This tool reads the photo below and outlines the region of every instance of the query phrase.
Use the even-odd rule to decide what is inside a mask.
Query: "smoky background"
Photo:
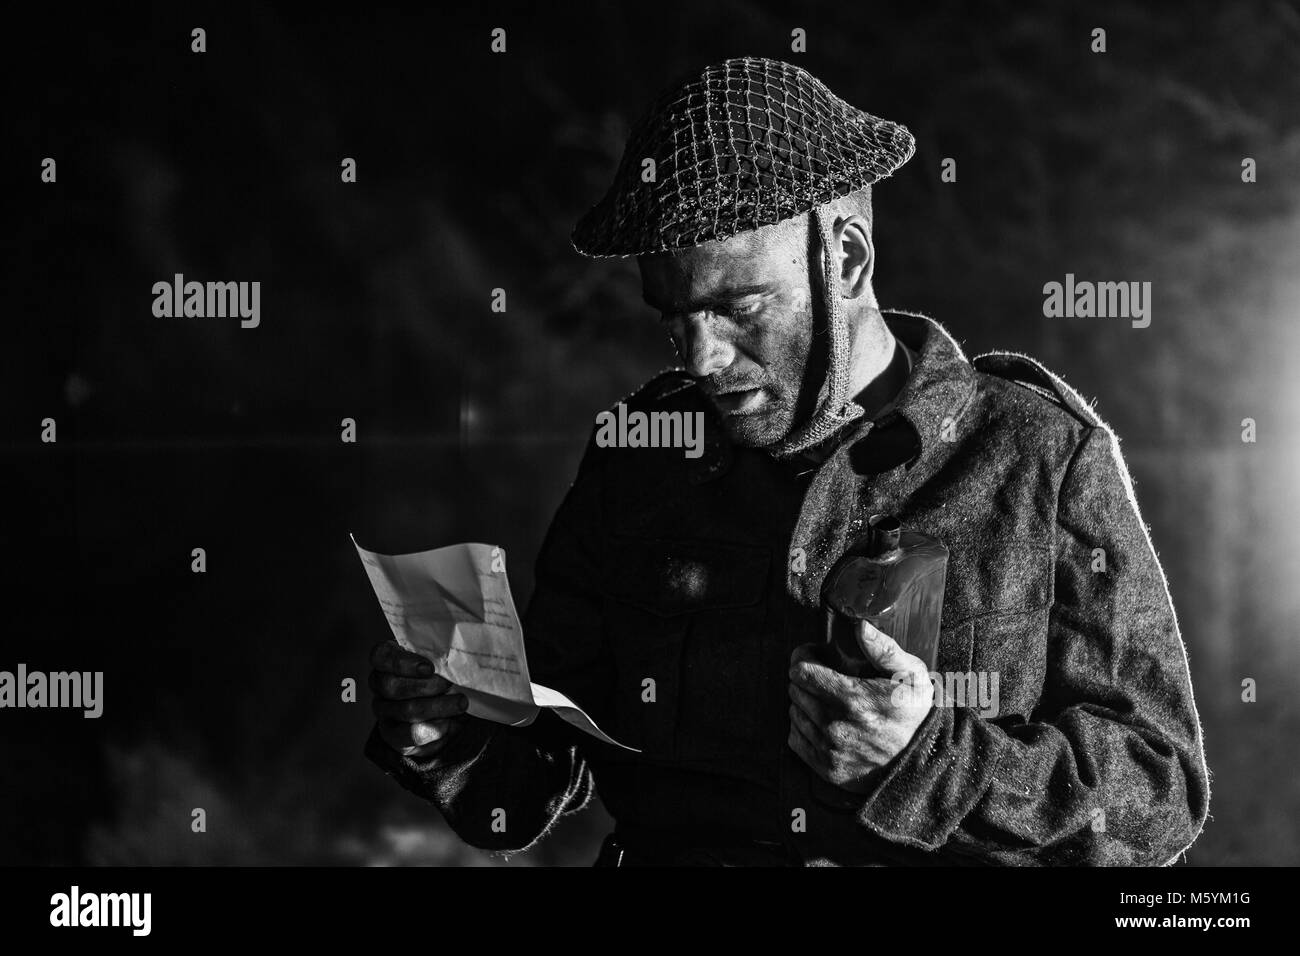
[[[947,325],[969,354],[1006,348],[1033,354],[1087,396],[1119,435],[1183,628],[1212,777],[1211,819],[1187,860],[1202,865],[1299,863],[1300,507],[1293,487],[1300,456],[1300,124],[1300,14],[1293,3],[1020,5],[775,3],[733,0],[711,4],[470,4],[417,14],[364,6],[347,15],[276,7],[157,7],[92,16],[53,7],[6,32],[6,314],[0,337],[8,553],[0,669],[104,671],[104,717],[31,710],[0,712],[0,862],[66,864],[501,864],[458,842],[435,811],[400,789],[360,754],[370,724],[367,651],[389,632],[348,537],[390,554],[469,539],[503,545],[520,609],[532,591],[532,561],[597,413],[675,360],[643,303],[634,261],[586,261],[569,248],[568,230],[611,180],[631,122],[657,92],[691,69],[734,55],[774,56],[806,67],[852,104],[910,127],[918,154],[875,190],[876,290],[883,307],[922,311]],[[180,272],[189,280],[262,282],[261,327],[241,330],[237,319],[154,318],[151,286]],[[1043,318],[1043,285],[1069,273],[1082,280],[1152,282],[1153,320]],[[610,821],[597,806],[510,864],[588,864]],[[38,181],[43,157],[57,159],[57,185]],[[57,419],[58,444],[39,442],[42,418]],[[488,51],[492,28],[507,29],[507,53]],[[1093,27],[1107,29],[1107,53],[1089,52]],[[957,159],[957,183],[939,181],[942,158]],[[189,52],[193,27],[207,30],[207,53]],[[340,442],[342,418],[357,420],[357,444]],[[793,28],[807,30],[808,53],[789,51]],[[357,160],[357,183],[339,182],[344,157]],[[207,573],[189,571],[194,547],[207,549]],[[340,702],[343,679],[358,681],[358,703]],[[492,289],[507,290],[507,313],[489,310]],[[190,831],[194,807],[207,810],[207,833]],[[1242,158],[1257,161],[1258,182],[1242,183]],[[1257,681],[1258,702],[1242,703],[1244,679]],[[1243,418],[1256,420],[1257,442],[1242,442]]]

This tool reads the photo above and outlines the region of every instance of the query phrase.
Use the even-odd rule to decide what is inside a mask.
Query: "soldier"
[[[574,247],[588,257],[637,256],[646,301],[657,311],[683,362],[625,399],[629,409],[707,414],[704,453],[695,459],[665,448],[603,448],[592,440],[541,549],[524,631],[533,679],[569,694],[633,754],[580,735],[547,714],[529,728],[510,728],[463,715],[463,699],[418,658],[385,641],[373,653],[376,723],[366,753],[405,787],[433,802],[464,841],[497,851],[528,848],[598,791],[617,823],[598,864],[1170,864],[1197,838],[1207,816],[1209,790],[1199,721],[1175,613],[1113,432],[1075,391],[1027,356],[998,352],[969,361],[941,324],[921,315],[882,311],[874,298],[871,186],[911,158],[915,140],[904,127],[852,108],[804,70],[773,60],[740,58],[712,66],[662,96],[635,128],[610,191],[574,229]],[[885,677],[852,677],[823,665],[812,651],[820,629],[819,590],[828,570],[876,512],[944,541],[949,551],[937,666],[939,673],[993,675],[1000,690],[996,712],[935,697],[926,665],[878,630],[864,628],[861,651]]]

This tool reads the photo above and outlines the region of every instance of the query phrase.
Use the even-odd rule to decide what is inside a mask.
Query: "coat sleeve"
[[[1115,435],[1103,424],[1086,430],[1064,475],[1058,501],[1055,598],[1048,628],[1045,688],[1029,722],[999,724],[965,708],[934,708],[905,750],[883,769],[882,779],[856,811],[859,822],[880,837],[900,844],[1003,865],[1164,865],[1174,862],[1200,834],[1208,813],[1209,780],[1185,652],[1165,579],[1139,511]],[[1104,550],[1106,571],[1094,572],[1094,548]]]
[[[580,735],[552,713],[543,711],[531,726],[516,729],[470,717],[441,753],[423,760],[404,757],[387,745],[373,728],[364,753],[403,787],[434,805],[461,839],[472,846],[499,851],[527,850],[543,838],[562,816],[585,807],[595,787]],[[590,443],[576,480],[550,525],[537,561],[535,591],[522,621],[531,679],[563,691],[586,708],[609,688],[598,587],[600,566],[591,532],[599,526],[598,468],[593,464],[594,449]]]

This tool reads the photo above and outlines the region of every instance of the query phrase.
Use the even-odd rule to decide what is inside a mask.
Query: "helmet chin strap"
[[[863,408],[848,399],[850,355],[848,328],[842,311],[837,260],[833,254],[834,238],[832,213],[827,206],[816,206],[812,211],[820,238],[823,273],[821,282],[829,332],[829,364],[827,396],[809,421],[793,430],[787,437],[768,447],[769,453],[778,458],[790,457],[820,443],[845,425],[864,415]]]

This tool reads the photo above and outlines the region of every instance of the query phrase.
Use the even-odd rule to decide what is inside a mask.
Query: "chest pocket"
[[[1050,549],[1046,543],[1024,538],[1009,537],[990,540],[967,538],[946,542],[950,552],[945,587],[942,628],[952,627],[986,614],[1027,613],[1045,609],[1050,606],[1052,595]]]
[[[1041,694],[1045,673],[1046,634],[1053,593],[1053,564],[1048,543],[1016,536],[985,541],[965,539],[951,543],[942,626],[955,641],[938,670],[973,672],[987,694],[996,686],[996,703],[971,701],[966,705],[992,711],[984,715],[995,718],[1018,714],[1028,716]]]
[[[643,538],[621,535],[613,536],[604,613],[615,673],[613,709],[617,737],[642,750],[640,760],[678,764],[714,759],[753,742],[766,679],[763,634],[770,555],[764,547],[691,539]]]

